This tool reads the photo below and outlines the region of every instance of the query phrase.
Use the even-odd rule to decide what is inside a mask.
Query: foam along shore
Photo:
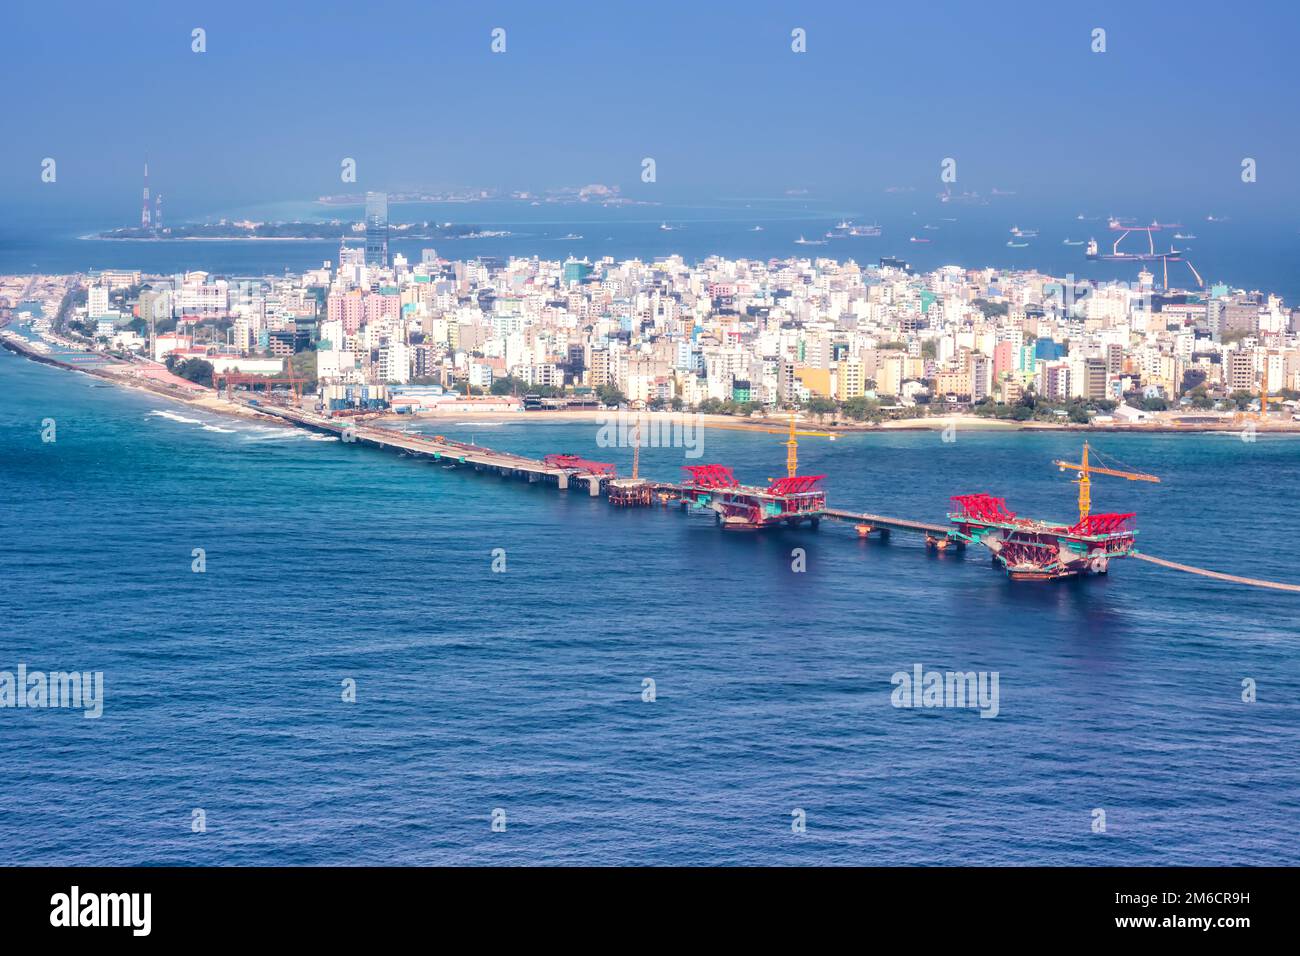
[[[288,427],[279,417],[259,412],[248,406],[222,398],[213,390],[174,376],[159,367],[129,364],[105,355],[104,361],[114,363],[98,367],[83,366],[62,360],[58,354],[42,352],[35,348],[30,340],[4,329],[0,329],[0,347],[36,362],[96,377],[124,388],[145,393],[214,413]],[[104,354],[79,348],[79,354],[98,356]],[[76,348],[62,339],[56,343],[68,348]]]
[[[839,433],[855,433],[884,431],[931,431],[952,428],[968,431],[1067,431],[1140,433],[1180,433],[1239,432],[1252,425],[1256,430],[1277,433],[1300,433],[1300,421],[1260,422],[1224,414],[1209,422],[1203,413],[1195,421],[1180,423],[1177,417],[1153,417],[1146,422],[1081,425],[1065,422],[1020,422],[985,418],[969,413],[872,423],[827,423],[808,413],[799,413],[798,426]],[[98,377],[114,383],[216,413],[283,425],[282,418],[257,411],[246,404],[221,398],[215,391],[169,374],[159,366],[128,363],[54,335],[46,338],[55,344],[88,356],[100,356],[107,364],[101,367],[85,367],[60,360],[56,354],[41,352],[31,340],[0,327],[0,345],[34,361]],[[668,423],[722,425],[733,429],[765,431],[789,426],[788,412],[758,419],[683,411],[587,410],[562,410],[527,412],[476,412],[465,409],[449,409],[410,414],[386,413],[374,416],[371,421],[460,421],[481,416],[484,421],[518,423],[604,423],[621,416]]]

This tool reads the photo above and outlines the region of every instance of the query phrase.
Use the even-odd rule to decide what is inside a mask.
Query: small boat
[[[809,240],[801,235],[795,242],[795,244],[804,245],[826,245],[825,240]]]
[[[764,231],[764,227],[760,225],[756,225],[749,231],[754,232],[760,232]]]
[[[665,222],[658,227],[662,231],[673,231],[674,227],[670,226]]]
[[[1063,240],[1063,244],[1067,246],[1080,246],[1084,244],[1084,240],[1074,240],[1067,238]]]
[[[1018,238],[1036,238],[1038,235],[1038,231],[1031,229],[1022,229],[1017,226],[1013,226],[1010,231],[1012,235]]]
[[[922,227],[926,230],[937,231],[940,227],[930,224],[926,224]]]
[[[562,240],[581,240],[584,236],[577,234],[569,233],[559,238]]]
[[[1175,233],[1173,238],[1179,240],[1194,240],[1198,238],[1195,234],[1184,234],[1180,232],[1179,233]]]
[[[912,243],[928,243],[932,241],[927,238],[922,238],[913,236],[908,240]]]
[[[1006,246],[1012,248],[1025,248],[1029,246],[1029,243],[1025,242],[1020,242],[1018,243],[1012,240],[1007,240]]]

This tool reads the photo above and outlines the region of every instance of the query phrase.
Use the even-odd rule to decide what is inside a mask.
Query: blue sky
[[[1299,14],[1295,4],[1019,3],[581,3],[185,2],[63,3],[7,3],[4,121],[9,143],[0,154],[0,201],[49,200],[38,177],[43,156],[58,159],[58,200],[85,203],[138,192],[141,162],[148,153],[156,187],[182,208],[215,208],[369,188],[477,186],[532,189],[597,182],[621,185],[628,194],[675,199],[777,194],[799,186],[820,197],[855,198],[901,184],[932,194],[944,156],[958,159],[958,190],[1012,189],[1048,200],[1115,202],[1151,197],[1294,211],[1300,204],[1296,175]],[[1258,183],[1242,185],[1239,164],[1247,155],[1258,160]],[[342,157],[358,160],[356,187],[338,181]],[[658,183],[640,184],[640,159],[656,158]],[[806,28],[808,53],[791,53],[790,30]],[[490,53],[490,30],[507,30],[507,53]],[[1107,53],[1090,51],[1092,28],[1107,29]],[[194,26],[207,30],[207,53],[189,50]]]

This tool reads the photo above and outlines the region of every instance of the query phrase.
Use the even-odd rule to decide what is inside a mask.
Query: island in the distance
[[[142,226],[121,227],[101,232],[88,237],[105,240],[279,240],[333,241],[364,236],[365,224],[341,220],[314,221],[257,222],[245,220],[233,221],[224,219],[213,223],[195,223],[164,227]],[[503,230],[486,230],[471,224],[423,222],[393,223],[387,225],[389,238],[431,240],[494,238],[509,237],[511,232]]]

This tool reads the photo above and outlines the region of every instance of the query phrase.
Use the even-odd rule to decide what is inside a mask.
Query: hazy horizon
[[[957,160],[952,192],[1010,190],[1031,201],[1125,211],[1196,208],[1284,216],[1300,210],[1300,193],[1287,165],[1300,143],[1294,124],[1286,123],[1298,84],[1288,62],[1300,15],[1293,7],[1263,6],[1229,20],[1211,3],[1186,3],[1177,14],[1110,3],[1063,11],[1025,3],[870,10],[855,4],[618,7],[453,4],[412,10],[382,2],[321,14],[313,5],[177,5],[148,1],[124,9],[75,3],[16,4],[10,17],[17,42],[3,68],[16,95],[4,111],[14,147],[0,155],[0,200],[16,207],[95,208],[138,210],[143,161],[173,218],[256,204],[375,190],[480,188],[540,190],[593,183],[618,186],[625,197],[678,203],[747,196],[779,199],[790,189],[808,189],[808,201],[860,204],[895,186],[912,188],[917,203],[934,204],[944,158]],[[56,159],[57,182],[41,182],[41,162]],[[192,29],[205,29],[206,53],[191,52]],[[356,183],[340,181],[340,163],[356,160]],[[1257,182],[1241,182],[1241,161],[1257,163]],[[794,28],[805,29],[807,53],[791,51]],[[1093,53],[1093,28],[1106,29],[1106,52]],[[505,53],[493,53],[491,30],[505,29]],[[655,159],[656,182],[640,180],[645,157]]]

